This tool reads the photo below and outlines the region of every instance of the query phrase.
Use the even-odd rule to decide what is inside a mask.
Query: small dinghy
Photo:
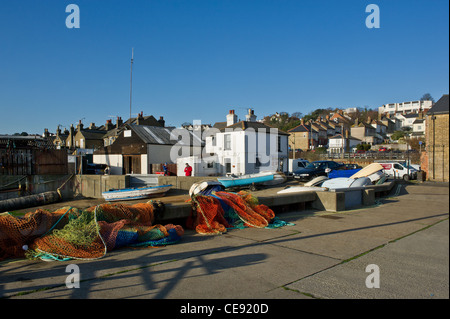
[[[227,188],[232,187],[243,186],[262,183],[268,182],[274,180],[275,172],[261,172],[261,173],[242,175],[243,176],[238,176],[222,177],[217,179],[221,184]]]
[[[206,180],[208,181],[203,181],[195,183],[192,185],[189,191],[189,194],[191,197],[198,194],[203,195],[211,195],[212,192],[217,191],[223,191],[225,188],[220,182],[212,180]]]
[[[335,178],[327,180],[323,182],[322,187],[325,187],[329,189],[341,189],[348,188],[363,187],[371,184],[371,180],[367,177],[361,177],[359,178]]]
[[[102,193],[103,198],[107,201],[114,201],[133,200],[154,197],[160,196],[164,196],[168,190],[173,186],[171,185],[160,185],[162,186],[145,187],[141,187],[121,189],[117,190],[113,189]]]

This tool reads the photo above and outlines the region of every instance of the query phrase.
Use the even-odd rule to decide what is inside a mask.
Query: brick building
[[[449,95],[445,94],[439,99],[428,112],[426,116],[426,152],[427,152],[426,156],[422,156],[422,160],[427,161],[422,167],[427,169],[427,179],[434,181],[449,181]]]

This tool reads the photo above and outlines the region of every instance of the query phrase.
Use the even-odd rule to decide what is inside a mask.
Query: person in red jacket
[[[191,176],[192,174],[192,167],[187,163],[186,162],[186,166],[184,170],[185,174],[185,176]]]

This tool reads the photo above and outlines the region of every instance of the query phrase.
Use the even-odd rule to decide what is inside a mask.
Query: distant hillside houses
[[[385,116],[388,112],[390,115],[394,115],[400,113],[404,114],[417,113],[421,110],[424,111],[428,110],[432,107],[433,103],[431,100],[426,100],[422,101],[418,100],[419,101],[410,101],[406,102],[394,103],[385,104],[378,108],[378,112]]]

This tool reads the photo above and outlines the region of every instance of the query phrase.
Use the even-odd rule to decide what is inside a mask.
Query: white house
[[[215,167],[218,175],[224,175],[228,174],[241,175],[261,172],[264,171],[278,171],[287,172],[288,168],[288,134],[277,129],[256,121],[256,117],[250,108],[245,121],[237,121],[237,116],[232,109],[227,116],[227,121],[216,123],[212,129],[205,131],[205,153],[211,155],[216,161],[210,162],[209,167]]]
[[[344,136],[343,134],[338,134],[334,136],[329,138],[329,143],[328,152],[329,154],[333,154],[351,152],[352,149],[362,142],[360,139],[350,136],[349,135],[347,130]]]
[[[427,110],[431,108],[433,103],[431,102],[433,101],[408,101],[410,102],[393,103],[382,105],[382,106],[378,108],[378,112],[382,114],[386,114],[388,113],[392,115],[396,114],[397,113],[417,113],[421,110]]]
[[[417,137],[425,137],[425,133],[426,121],[424,118],[417,118],[413,123],[413,129],[412,136]]]
[[[396,114],[396,118],[400,121],[401,125],[401,129],[406,128],[413,128],[413,124],[415,120],[419,118],[419,114],[415,113],[410,113],[408,114]]]

